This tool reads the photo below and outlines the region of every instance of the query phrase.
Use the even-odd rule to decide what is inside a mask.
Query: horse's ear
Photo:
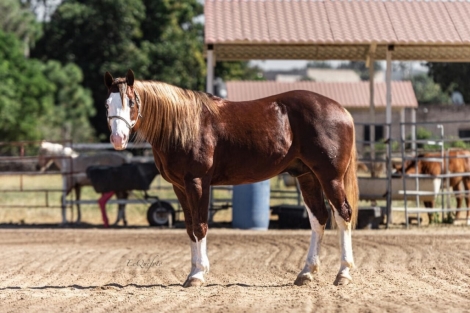
[[[129,69],[126,75],[126,81],[127,85],[132,87],[134,83],[134,72],[130,69]]]
[[[111,74],[108,72],[106,72],[104,76],[104,80],[105,84],[109,90],[111,87],[113,82],[113,78]]]

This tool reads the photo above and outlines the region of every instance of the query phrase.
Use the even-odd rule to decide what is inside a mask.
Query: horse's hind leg
[[[124,226],[127,226],[127,222],[125,214],[125,204],[118,204],[118,211],[116,220],[114,224],[112,225],[116,226],[122,219],[123,221]],[[127,199],[128,197],[128,192],[126,191],[117,191],[116,194],[117,199]]]
[[[336,175],[336,177],[328,177],[332,174],[324,174],[325,177],[320,177],[318,176],[326,196],[327,197],[332,208],[332,216],[335,220],[339,230],[341,257],[341,265],[335,281],[335,285],[344,285],[349,283],[353,279],[350,275],[350,269],[354,267],[353,253],[352,248],[352,236],[351,238],[353,212],[354,208],[350,205],[346,197],[343,180],[342,175]],[[330,170],[326,169],[321,173],[337,173],[334,168]]]
[[[454,194],[456,198],[456,207],[457,209],[455,218],[456,220],[460,219],[461,213],[460,209],[462,209],[463,197],[464,196],[460,193],[461,189],[460,186],[460,182],[456,183],[453,183],[451,182],[453,185],[452,189],[453,187]],[[465,189],[467,188],[465,180],[463,180],[463,182]],[[468,196],[466,194],[465,196],[466,200]],[[467,201],[467,206],[468,204],[468,199]]]
[[[466,206],[465,208],[467,209],[466,213],[467,223],[470,215],[470,211],[468,211],[468,210],[470,206],[470,177],[463,177],[463,182],[465,193]]]
[[[434,200],[430,201],[423,201],[425,208],[433,209],[435,205]],[[428,213],[428,216],[429,224],[433,224],[433,223],[437,222],[435,218],[433,217],[435,216],[434,213]]]
[[[309,284],[313,279],[313,274],[319,272],[320,261],[319,256],[321,243],[325,227],[328,217],[328,213],[326,208],[320,183],[313,173],[309,173],[298,177],[298,180],[303,197],[306,205],[312,231],[311,235],[310,244],[304,268],[298,275],[294,283],[297,286]]]
[[[68,183],[67,176],[65,175],[62,176],[63,183],[61,201],[61,205],[62,221],[59,225],[63,226],[67,224],[66,211],[66,198],[72,189],[73,188],[68,186],[72,185]]]

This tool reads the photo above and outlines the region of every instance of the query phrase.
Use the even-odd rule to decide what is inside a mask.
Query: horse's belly
[[[254,156],[245,154],[243,158],[241,155],[236,156],[234,155],[228,156],[218,164],[216,159],[214,159],[215,170],[212,177],[212,185],[234,185],[258,182],[268,179],[282,172],[287,166],[290,160],[286,154],[268,156],[264,155]]]

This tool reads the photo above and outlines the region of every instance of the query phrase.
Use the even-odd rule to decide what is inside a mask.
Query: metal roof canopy
[[[213,49],[219,61],[249,60],[258,59],[273,59],[312,60],[339,60],[366,61],[370,55],[373,55],[375,60],[386,60],[386,52],[389,45],[393,45],[393,59],[405,61],[424,60],[431,62],[468,62],[470,59],[470,44],[454,45],[404,45],[391,43],[387,45],[379,45],[372,43],[368,45],[364,44],[334,44],[330,45],[320,44],[281,44],[273,43],[269,44],[241,43],[209,43],[206,47],[207,50]],[[371,52],[374,48],[375,44],[375,53]]]
[[[375,60],[385,60],[388,45],[394,45],[393,60],[422,60],[443,62],[470,61],[470,5],[469,1],[415,0],[232,0],[205,0],[205,44],[212,45],[218,60],[282,59],[351,60],[366,60],[372,53]]]

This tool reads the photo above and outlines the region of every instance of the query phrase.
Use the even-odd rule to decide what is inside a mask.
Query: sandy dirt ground
[[[183,229],[58,229],[6,228],[0,229],[1,264],[0,277],[0,312],[7,312],[283,312],[470,312],[470,229],[461,227],[445,228],[440,227],[405,230],[363,230],[354,232],[353,239],[356,268],[353,272],[354,283],[343,287],[334,286],[333,282],[339,266],[338,240],[336,231],[326,231],[321,253],[322,267],[316,281],[309,286],[297,287],[292,284],[304,263],[311,233],[305,230],[291,231],[272,230],[261,232],[226,229],[211,229],[208,238],[208,252],[211,263],[211,272],[207,276],[207,284],[200,288],[183,288],[182,284],[190,270],[190,256],[189,241]]]

